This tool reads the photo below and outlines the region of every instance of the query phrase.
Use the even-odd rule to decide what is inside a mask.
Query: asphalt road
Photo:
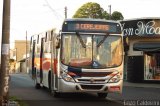
[[[108,96],[106,99],[101,99],[97,97],[98,96],[94,94],[78,93],[67,93],[63,94],[60,98],[55,98],[51,95],[47,89],[43,88],[38,90],[34,88],[34,84],[30,77],[26,74],[12,74],[11,77],[10,84],[10,88],[9,92],[10,96],[15,96],[20,99],[24,102],[29,106],[122,106],[124,105],[122,101],[120,99],[110,98],[112,96],[116,96],[111,94],[109,98]],[[122,95],[117,94],[118,96],[118,97]]]
[[[18,98],[19,98],[25,102],[29,106],[122,106],[127,105],[132,106],[160,106],[160,88],[139,87],[128,86],[124,86],[123,89],[123,94],[109,93],[107,98],[105,99],[99,99],[96,94],[76,93],[66,93],[61,96],[61,98],[54,98],[50,93],[48,90],[43,88],[38,90],[34,88],[34,84],[30,77],[26,74],[13,74],[11,75],[10,86],[10,96],[15,96]],[[145,103],[147,104],[142,104]]]

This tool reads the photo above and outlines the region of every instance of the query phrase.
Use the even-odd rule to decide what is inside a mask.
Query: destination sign
[[[78,30],[104,30],[105,31],[109,30],[110,26],[109,28],[109,25],[95,24],[76,24],[76,27],[74,27]]]
[[[68,22],[64,22],[62,29],[62,32],[79,32],[94,33],[114,33],[118,34],[116,33],[120,34],[121,32],[121,28],[119,23],[115,23],[103,21],[66,21]]]

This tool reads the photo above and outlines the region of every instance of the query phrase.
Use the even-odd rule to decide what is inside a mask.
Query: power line
[[[46,6],[54,13],[54,17],[55,15],[57,19],[62,18],[63,18],[61,15],[56,12],[57,11],[53,9],[47,0],[44,0],[46,3],[45,7]]]

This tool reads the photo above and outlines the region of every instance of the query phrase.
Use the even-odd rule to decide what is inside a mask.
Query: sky
[[[64,18],[64,7],[67,6],[67,16],[68,18],[72,18],[72,17],[78,8],[79,8],[84,4],[88,2],[95,2],[99,4],[105,10],[109,13],[109,7],[107,6],[111,5],[111,12],[117,11],[121,12],[124,17],[124,19],[138,18],[145,17],[160,17],[159,11],[160,9],[160,0],[11,0],[11,9],[10,30],[10,44],[14,43],[15,40],[25,40],[26,38],[26,30],[27,32],[27,39],[29,40],[31,36],[53,28],[57,28],[59,29],[63,22]],[[2,31],[2,14],[3,0],[0,0],[0,37],[1,39]]]

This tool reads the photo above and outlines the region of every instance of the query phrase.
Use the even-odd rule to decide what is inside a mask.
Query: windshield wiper
[[[109,35],[109,33],[106,33],[106,34],[101,41],[97,44],[97,48],[99,48],[101,45],[106,39]]]
[[[76,34],[83,48],[86,48],[86,46],[82,39],[82,38],[78,32],[76,32]]]

